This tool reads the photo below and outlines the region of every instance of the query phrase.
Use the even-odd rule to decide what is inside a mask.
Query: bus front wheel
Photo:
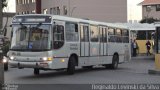
[[[8,71],[8,62],[6,63],[4,63],[4,71]]]
[[[39,69],[35,68],[34,69],[34,75],[39,75]]]
[[[75,65],[76,61],[75,63],[75,57],[71,56],[68,63],[67,73],[71,75],[73,75],[75,72],[75,67],[76,63]]]

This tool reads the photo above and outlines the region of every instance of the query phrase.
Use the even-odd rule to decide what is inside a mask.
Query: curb
[[[148,74],[156,75],[160,75],[160,70],[148,70]]]
[[[141,59],[146,60],[155,60],[155,57],[153,56],[136,56],[138,57],[133,57],[130,59],[135,60],[143,60]]]

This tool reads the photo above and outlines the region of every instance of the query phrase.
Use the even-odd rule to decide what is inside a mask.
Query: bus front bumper
[[[11,67],[20,68],[18,69],[25,68],[33,68],[46,69],[50,69],[51,67],[52,62],[51,61],[49,62],[50,61],[46,62],[22,62],[9,60],[9,64]]]

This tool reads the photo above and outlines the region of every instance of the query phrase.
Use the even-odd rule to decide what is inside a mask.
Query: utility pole
[[[2,90],[3,87],[2,86],[4,83],[4,75],[3,64],[2,57],[3,59],[1,47],[0,48],[0,90]],[[3,12],[2,11],[2,0],[0,0],[0,31],[2,28],[3,19],[2,21],[3,18],[2,15]],[[0,42],[1,44],[1,39]]]

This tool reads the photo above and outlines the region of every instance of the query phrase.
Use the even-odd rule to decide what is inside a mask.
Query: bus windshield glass
[[[24,51],[39,51],[50,50],[51,48],[50,44],[51,46],[50,30],[51,26],[49,25],[44,25],[38,24],[40,25],[13,25],[13,34],[11,46],[11,50]]]

